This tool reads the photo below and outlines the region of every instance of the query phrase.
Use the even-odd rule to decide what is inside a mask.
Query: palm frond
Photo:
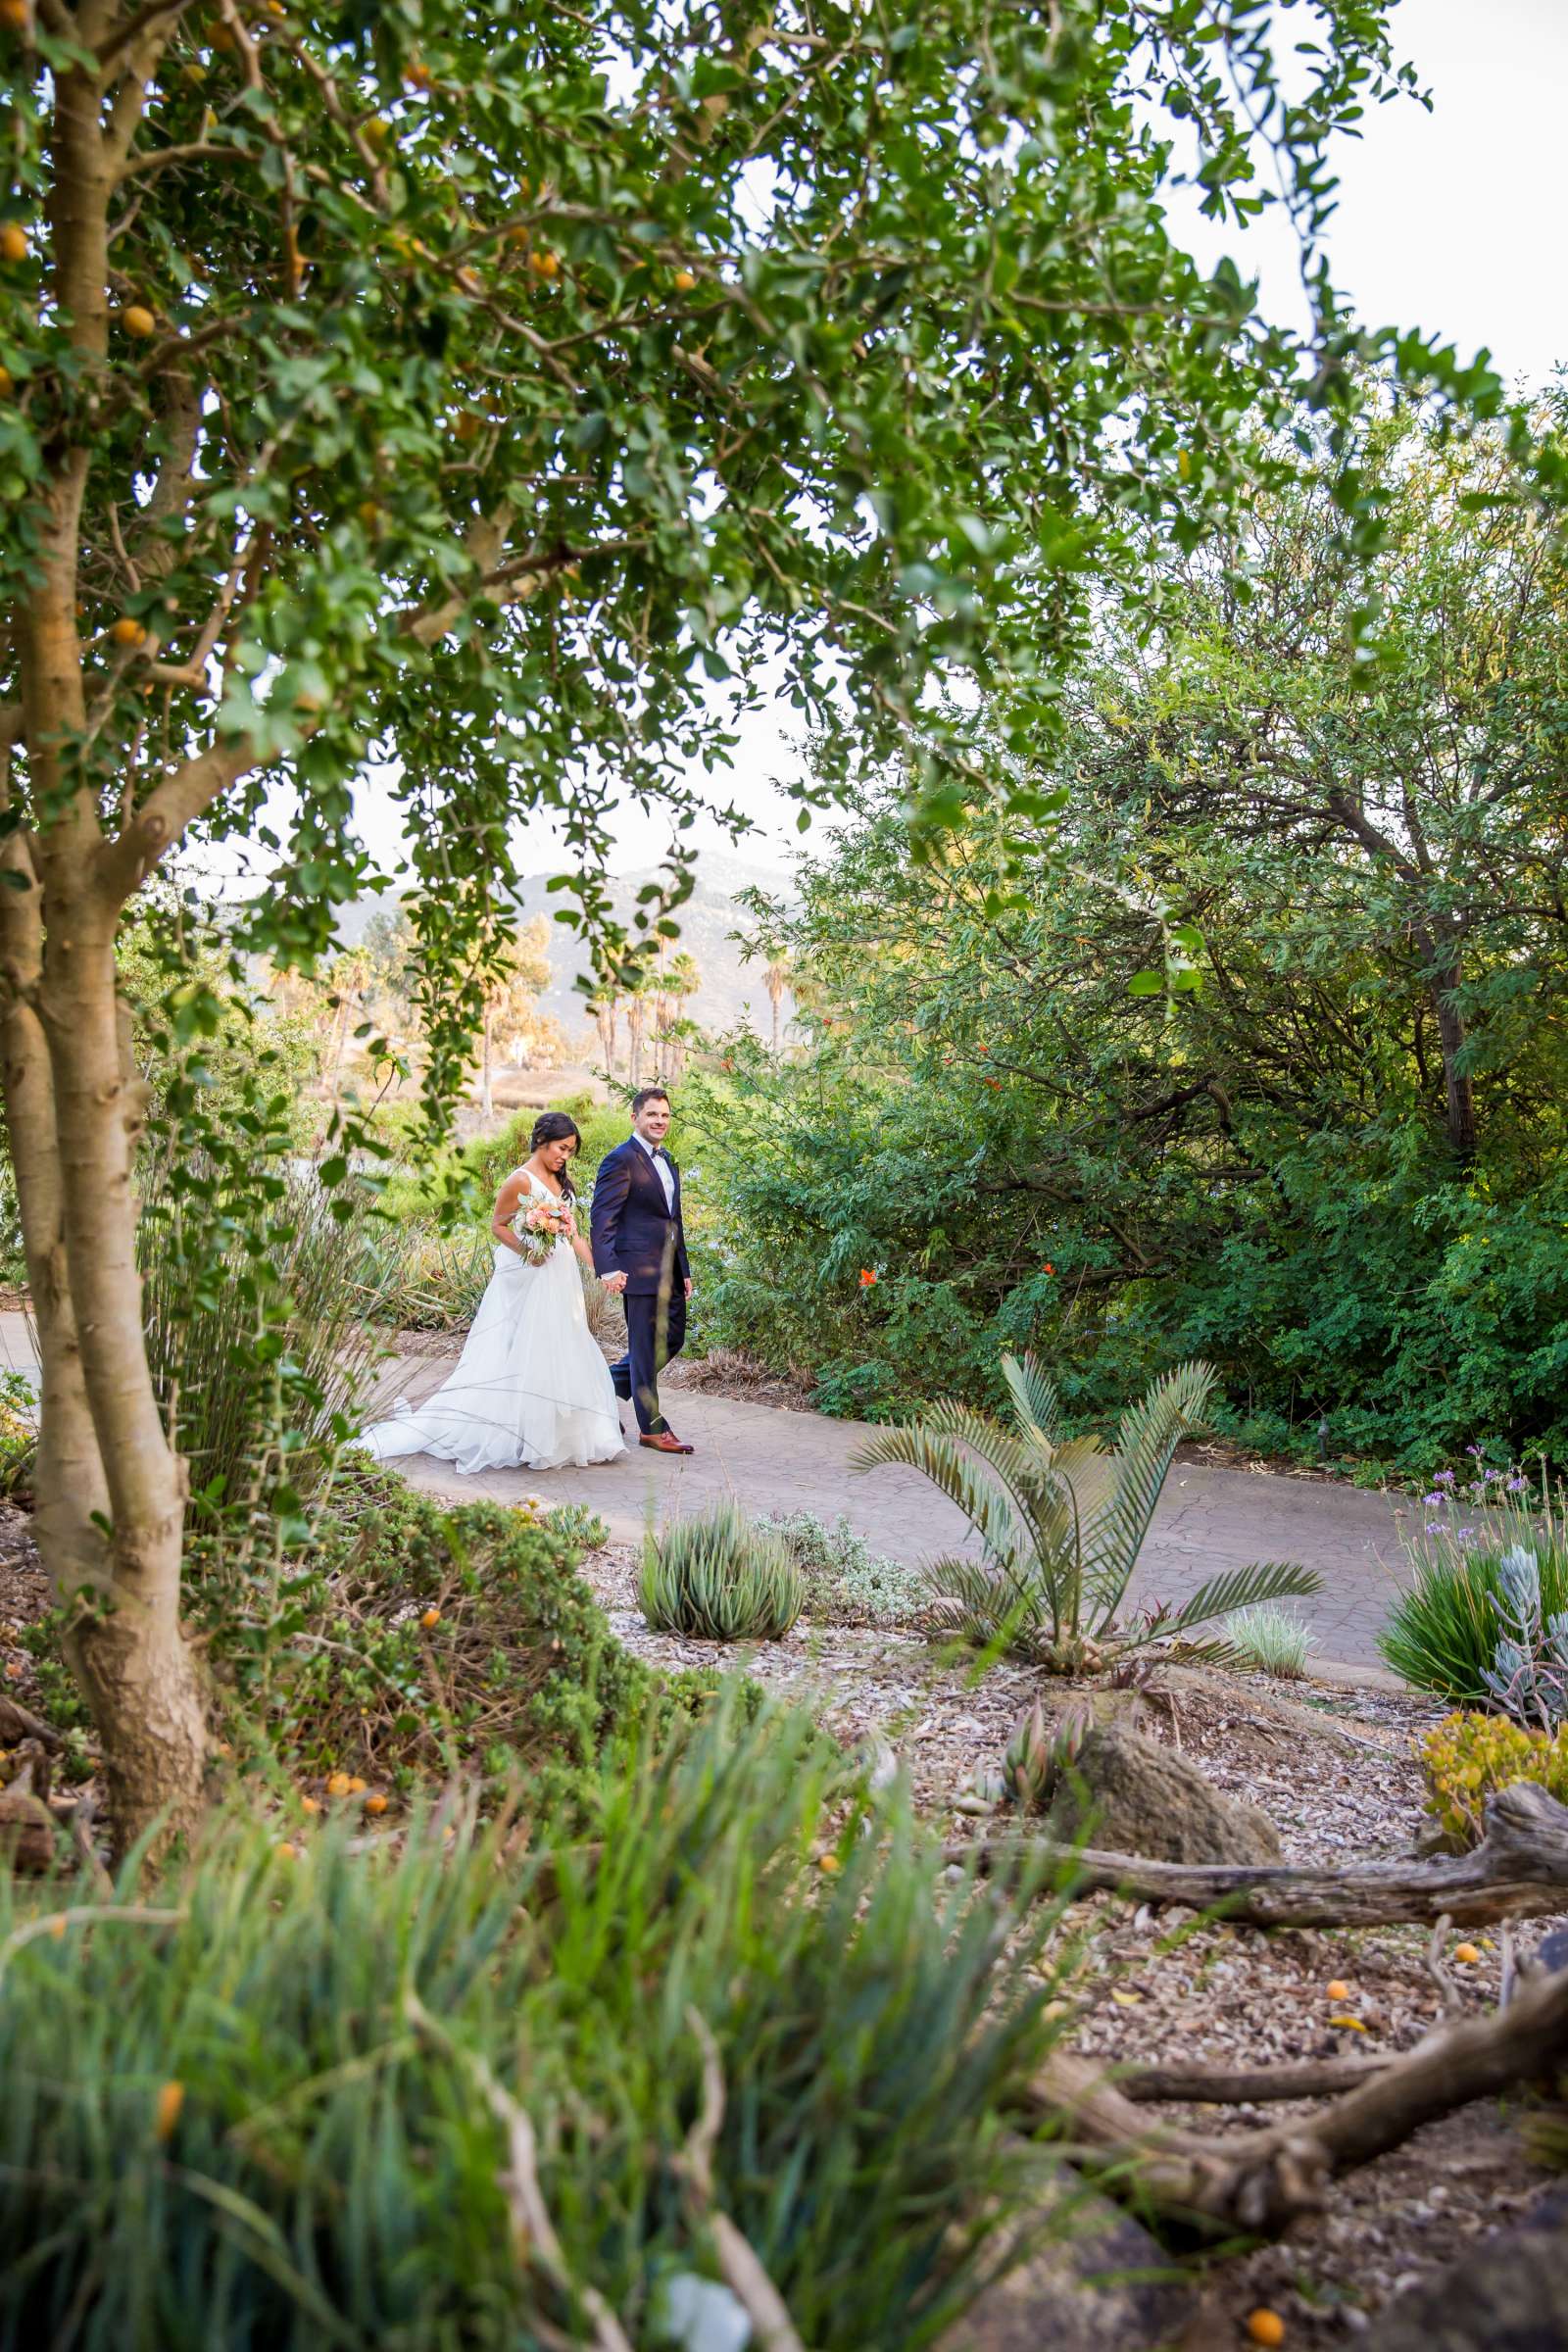
[[[1177,1608],[1160,1610],[1137,1636],[1142,1641],[1182,1633],[1185,1629],[1261,1602],[1311,1596],[1322,1588],[1318,1573],[1294,1562],[1269,1562],[1230,1570],[1210,1579]]]
[[[989,1551],[1000,1558],[1011,1558],[1019,1549],[1019,1522],[1005,1482],[1005,1472],[976,1446],[968,1447],[944,1430],[921,1424],[885,1428],[853,1454],[851,1467],[859,1471],[892,1464],[917,1469],[953,1500],[974,1527]],[[995,1423],[987,1426],[992,1435],[1013,1443]],[[973,1457],[977,1454],[996,1475],[987,1477]]]
[[[1124,1414],[1117,1433],[1115,1486],[1085,1542],[1088,1584],[1100,1612],[1096,1631],[1110,1623],[1120,1605],[1151,1524],[1181,1438],[1199,1425],[1216,1379],[1212,1366],[1198,1361],[1182,1364],[1150,1387],[1143,1399]]]
[[[1060,1410],[1058,1390],[1031,1351],[1018,1358],[1004,1354],[1000,1363],[1020,1426],[1053,1449],[1057,1445]]]
[[[919,1572],[938,1621],[968,1642],[1004,1650],[1015,1648],[1044,1622],[1038,1594],[978,1557],[953,1554],[922,1563]]]

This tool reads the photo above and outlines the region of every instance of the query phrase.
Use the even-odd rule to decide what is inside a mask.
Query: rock
[[[1376,2339],[1379,2352],[1560,2352],[1568,2343],[1568,2193],[1549,2195],[1523,2226],[1497,2233],[1466,2253],[1461,2261],[1390,2304],[1380,2318]]]
[[[1180,1863],[1272,1864],[1284,1859],[1277,1831],[1263,1812],[1221,1795],[1191,1763],[1176,1752],[1131,1731],[1107,1726],[1090,1733],[1046,1820],[1048,1835],[1064,1842],[1081,1841],[1104,1849]]]
[[[1093,2193],[1073,2191],[1064,2201],[1060,2237],[1050,2241],[984,2292],[965,2318],[943,2339],[940,2352],[1161,2352],[1178,2342],[1198,2309],[1198,2287],[1178,2273],[1158,2243],[1135,2221]]]

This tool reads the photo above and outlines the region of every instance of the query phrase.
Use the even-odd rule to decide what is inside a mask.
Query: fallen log
[[[945,1859],[997,1876],[1045,1865],[1070,1894],[1109,1887],[1139,1902],[1221,1911],[1229,1922],[1257,1927],[1361,1927],[1412,1922],[1433,1925],[1445,1917],[1455,1927],[1479,1926],[1568,1910],[1568,1811],[1536,1784],[1521,1781],[1496,1791],[1485,1804],[1483,1840],[1467,1854],[1419,1860],[1404,1856],[1341,1869],[1176,1864],[1019,1836],[949,1844]]]
[[[1071,2159],[1136,2201],[1201,2228],[1274,2233],[1322,2204],[1327,2181],[1398,2146],[1422,2126],[1466,2104],[1551,2074],[1568,2061],[1568,1972],[1527,1982],[1507,2009],[1444,2027],[1310,2118],[1224,2138],[1149,2126],[1146,2109],[1127,2097],[1101,2064],[1065,2055],[1053,2056],[1029,2085],[1025,2105],[1039,2122],[1053,2122],[1065,2134]]]
[[[1352,2056],[1249,2068],[1207,2069],[1198,2064],[1137,2066],[1116,2075],[1116,2085],[1125,2097],[1139,2104],[1187,2102],[1228,2105],[1273,2103],[1340,2094],[1355,2087],[1396,2061],[1394,2052],[1372,2056]]]

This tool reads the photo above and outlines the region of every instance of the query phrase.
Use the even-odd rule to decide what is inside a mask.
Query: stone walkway
[[[922,1477],[899,1467],[855,1474],[849,1459],[869,1433],[865,1425],[673,1388],[665,1399],[672,1423],[697,1451],[689,1457],[662,1457],[637,1449],[611,1463],[564,1472],[494,1472],[470,1480],[422,1455],[398,1464],[415,1484],[455,1498],[479,1493],[504,1500],[532,1493],[592,1504],[619,1542],[636,1542],[648,1524],[732,1494],[756,1514],[808,1510],[829,1523],[842,1513],[875,1550],[910,1562],[959,1547],[966,1531],[961,1515]],[[1319,1594],[1298,1606],[1311,1626],[1321,1661],[1365,1668],[1378,1664],[1375,1638],[1400,1581],[1401,1557],[1393,1499],[1318,1480],[1178,1464],[1171,1473],[1131,1591],[1134,1600],[1181,1600],[1216,1572],[1260,1561],[1291,1561],[1314,1568],[1324,1580]],[[402,1394],[415,1405],[443,1382],[450,1360],[405,1358],[390,1377],[380,1402]]]
[[[455,1498],[481,1494],[505,1501],[531,1493],[592,1504],[618,1542],[636,1542],[647,1525],[731,1494],[756,1514],[808,1510],[829,1523],[842,1513],[874,1549],[909,1563],[959,1547],[966,1531],[961,1515],[919,1475],[900,1468],[854,1474],[849,1459],[869,1433],[863,1425],[684,1390],[671,1390],[667,1402],[676,1428],[698,1450],[690,1457],[660,1457],[635,1449],[612,1463],[559,1473],[498,1472],[467,1480],[425,1456],[399,1464],[415,1485]],[[1178,1464],[1170,1476],[1132,1589],[1133,1600],[1180,1600],[1220,1570],[1264,1560],[1300,1562],[1320,1573],[1323,1590],[1300,1607],[1314,1633],[1319,1661],[1363,1669],[1377,1665],[1376,1636],[1400,1582],[1401,1557],[1393,1499],[1317,1480]],[[390,1370],[377,1401],[382,1411],[401,1394],[416,1404],[448,1376],[450,1358],[407,1357]],[[0,1317],[0,1364],[32,1376],[35,1362],[25,1317],[4,1312]]]

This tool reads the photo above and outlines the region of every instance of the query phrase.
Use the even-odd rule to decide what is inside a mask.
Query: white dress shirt
[[[662,1185],[667,1208],[673,1213],[674,1203],[674,1177],[669,1160],[662,1146],[657,1146],[637,1132],[634,1137],[651,1158]]]

